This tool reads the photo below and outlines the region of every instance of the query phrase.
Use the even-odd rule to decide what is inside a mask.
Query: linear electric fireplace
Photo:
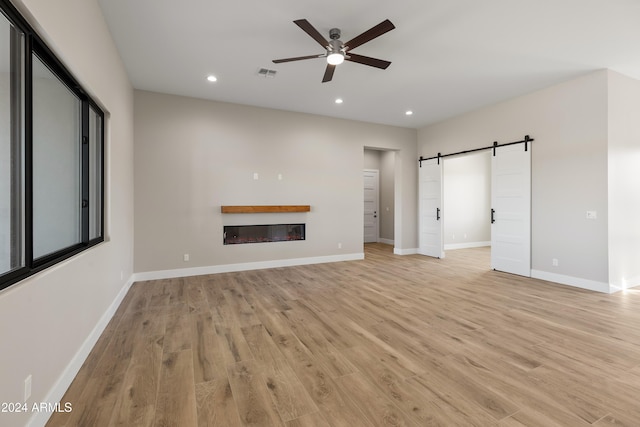
[[[229,226],[224,226],[224,232],[223,237],[224,241],[224,245],[252,243],[275,242],[286,241],[305,240],[305,224],[272,224],[270,225],[251,225]]]

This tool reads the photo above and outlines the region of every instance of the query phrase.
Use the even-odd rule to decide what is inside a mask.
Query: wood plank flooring
[[[135,283],[61,402],[72,402],[73,412],[53,414],[47,426],[287,426],[544,426],[640,426],[640,290],[604,295],[489,270],[488,248],[449,251],[442,261],[419,256],[394,256],[389,245],[367,244],[365,260]]]

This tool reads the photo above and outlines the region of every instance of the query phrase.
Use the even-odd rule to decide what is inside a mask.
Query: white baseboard
[[[623,279],[622,283],[612,283],[610,284],[611,288],[611,293],[622,291],[629,289],[635,288],[636,287],[640,287],[640,276],[628,279]]]
[[[394,245],[394,240],[390,239],[379,238],[378,241],[380,243],[386,244],[389,245]]]
[[[253,270],[315,264],[359,260],[364,259],[364,253],[354,253],[350,254],[302,258],[243,263],[200,267],[155,271],[136,273],[133,276],[134,281],[156,280],[172,278],[214,274]]]
[[[637,278],[629,279],[626,283],[624,289],[628,289],[638,287],[640,287],[640,277],[635,277]]]
[[[598,292],[611,293],[616,290],[611,290],[609,284],[604,282],[601,282],[564,275],[537,270],[531,270],[531,277],[534,278],[571,286]]]
[[[394,248],[394,254],[399,255],[413,255],[418,253],[418,249],[417,248],[403,249],[398,248]]]
[[[471,248],[484,247],[491,246],[491,241],[487,241],[483,242],[470,242],[454,244],[448,244],[444,245],[444,250],[449,250],[464,249]]]
[[[130,288],[134,282],[132,277],[127,281],[108,308],[101,317],[89,335],[84,341],[79,349],[73,357],[43,401],[53,403],[60,402],[69,387],[93,348],[117,310]],[[38,427],[45,426],[52,414],[51,412],[44,411],[42,412],[36,412],[29,420],[27,425],[30,427]]]

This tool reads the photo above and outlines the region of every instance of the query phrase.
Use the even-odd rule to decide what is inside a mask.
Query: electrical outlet
[[[28,375],[24,381],[24,402],[25,402],[31,397],[32,389],[32,374]]]
[[[597,211],[587,211],[586,214],[586,218],[589,219],[597,219]]]
[[[552,266],[556,266],[557,268],[558,264],[558,259],[554,258],[552,260]]]
[[[342,249],[342,243],[338,243],[338,249]]]
[[[183,260],[184,262],[188,262],[190,259],[190,255],[187,253],[183,255]]]
[[[256,171],[256,173],[253,173],[253,178],[254,180],[258,180],[259,179],[259,175]]]
[[[283,178],[282,174],[278,174],[277,178],[279,179],[277,180],[281,180],[279,181],[283,180]]]

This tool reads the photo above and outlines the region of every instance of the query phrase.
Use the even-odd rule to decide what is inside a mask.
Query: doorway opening
[[[396,161],[397,151],[378,148],[365,147],[364,152],[363,177],[363,243],[382,243],[394,246],[395,240],[395,209]]]
[[[490,221],[491,203],[491,151],[481,151],[473,153],[463,154],[443,159],[443,247],[445,252],[459,249],[480,248],[491,249],[491,225]],[[490,259],[486,262],[490,266]]]

